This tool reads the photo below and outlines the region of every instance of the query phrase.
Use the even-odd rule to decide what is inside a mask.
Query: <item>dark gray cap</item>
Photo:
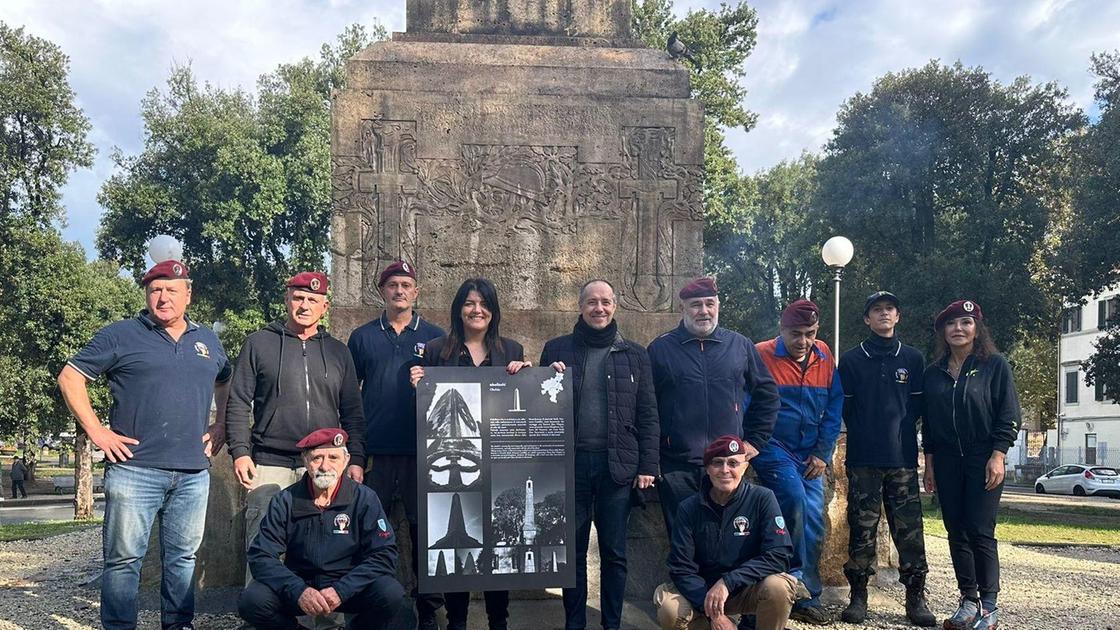
[[[864,312],[864,316],[867,316],[872,306],[877,302],[884,301],[891,302],[896,308],[900,310],[900,302],[897,296],[890,292],[882,290],[880,290],[868,296],[865,302]]]

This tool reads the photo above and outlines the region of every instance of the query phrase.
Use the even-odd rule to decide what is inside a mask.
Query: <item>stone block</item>
[[[576,37],[629,37],[631,30],[631,0],[567,0],[561,3],[554,0],[407,0],[406,23],[408,32],[432,33],[503,34],[526,35],[550,35]]]

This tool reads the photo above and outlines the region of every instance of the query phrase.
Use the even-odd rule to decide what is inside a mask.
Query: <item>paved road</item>
[[[1004,491],[1002,499],[1003,504],[1011,504],[1021,507],[1028,508],[1035,507],[1052,509],[1073,506],[1085,506],[1115,510],[1120,518],[1120,500],[1099,496],[1087,496],[1081,497],[1069,495],[1041,494],[1036,494],[1032,488],[1007,486]]]
[[[19,506],[17,501],[5,501],[0,506],[0,524],[5,524],[62,520],[68,520],[73,518],[73,506],[69,503],[60,503],[56,504]],[[99,501],[95,506],[96,517],[102,517],[104,512],[104,503]]]

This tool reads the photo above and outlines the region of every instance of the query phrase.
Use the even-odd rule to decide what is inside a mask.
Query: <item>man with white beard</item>
[[[304,477],[274,496],[247,555],[255,581],[242,592],[238,605],[241,617],[256,628],[298,629],[297,616],[321,617],[337,612],[354,614],[349,628],[375,630],[386,629],[400,606],[405,592],[396,578],[397,553],[394,535],[376,492],[345,475],[351,458],[346,447],[349,437],[343,428],[318,429],[298,442],[306,472]]]
[[[678,327],[654,339],[648,348],[658,402],[661,427],[660,456],[661,479],[657,486],[667,530],[670,536],[679,503],[699,492],[704,471],[703,458],[705,448],[720,436],[733,435],[743,440],[745,449],[742,455],[748,461],[767,445],[773,431],[780,405],[777,387],[753,342],[738,333],[719,326],[719,299],[715,279],[702,276],[680,290],[682,320]]]

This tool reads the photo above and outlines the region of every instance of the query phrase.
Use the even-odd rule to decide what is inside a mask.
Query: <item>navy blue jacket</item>
[[[673,530],[668,562],[670,577],[695,610],[703,611],[706,593],[721,577],[732,595],[760,582],[770,575],[788,571],[793,547],[776,498],[771,490],[742,481],[729,502],[721,511],[710,497],[711,483],[706,474],[702,480],[700,492],[684,500],[679,507]]]
[[[315,506],[309,487],[309,477],[305,474],[301,479],[273,497],[256,536],[247,553],[249,565],[254,579],[266,585],[283,599],[295,605],[301,593],[309,586],[319,590],[332,586],[343,602],[362,591],[378,576],[396,576],[397,552],[393,530],[375,492],[343,475],[337,493],[328,507],[321,511]]]
[[[383,313],[381,317],[358,328],[349,337],[348,346],[353,357],[357,378],[362,384],[362,398],[366,427],[365,453],[374,455],[383,454],[416,455],[416,426],[415,389],[410,385],[409,375],[410,367],[422,364],[428,342],[445,334],[443,330],[414,314],[412,322],[397,335]]]
[[[659,425],[656,400],[649,358],[645,349],[617,334],[604,365],[608,381],[607,392],[607,446],[608,466],[613,480],[620,485],[631,484],[637,475],[657,476],[659,472]],[[574,415],[578,424],[580,395],[582,383],[586,346],[577,342],[574,333],[549,340],[545,345],[540,360],[540,366],[548,366],[557,361],[564,362],[572,378],[573,385]]]
[[[843,354],[838,366],[844,393],[843,417],[847,428],[846,466],[894,468],[917,468],[917,424],[920,413],[923,384],[924,358],[920,352],[895,338],[886,339],[874,335]]]
[[[753,343],[738,333],[719,327],[708,338],[698,339],[687,331],[682,322],[677,328],[656,338],[648,347],[657,396],[661,429],[661,457],[663,465],[669,462],[702,466],[703,450],[719,436],[733,434],[745,439],[760,451],[766,447],[773,431],[780,405],[777,387]]]
[[[1006,453],[1016,440],[1021,422],[1021,410],[1011,368],[1003,356],[996,354],[985,360],[980,360],[974,354],[967,357],[961,369],[959,378],[955,381],[947,370],[947,357],[927,368],[925,379],[923,433],[923,451],[927,454],[938,452],[962,456],[969,454],[990,454],[994,449]]]

